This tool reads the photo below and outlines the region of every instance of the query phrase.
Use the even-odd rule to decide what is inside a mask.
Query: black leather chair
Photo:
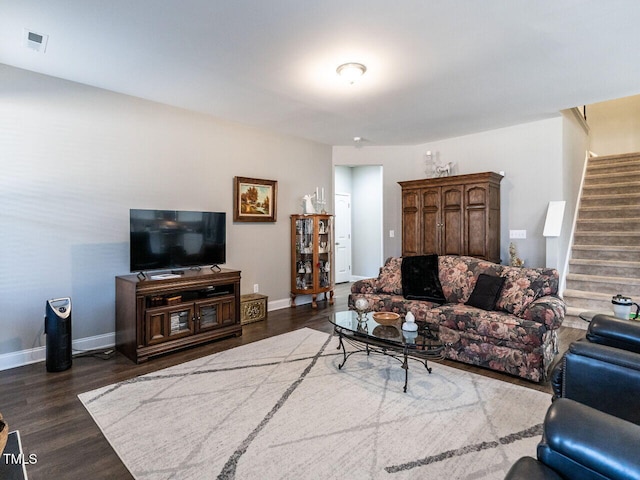
[[[560,382],[554,385],[554,400],[565,398],[573,400],[626,420],[640,425],[640,354],[608,346],[590,343],[586,341],[573,342],[562,359],[562,374]]]
[[[585,339],[571,344],[559,363],[555,367],[551,376],[551,384],[554,394],[554,400],[558,398],[569,398],[640,425],[640,411],[636,400],[640,394],[640,323],[631,322],[606,315],[596,315],[590,324]]]
[[[640,479],[640,426],[568,399],[562,398],[552,403],[545,417],[543,437],[537,448],[537,459],[530,457],[523,457],[514,464],[506,475],[505,480],[532,480],[545,479],[556,480],[565,479],[593,480],[614,479],[627,480]]]
[[[612,316],[603,314],[599,314],[594,316],[587,329],[586,339],[590,342],[613,347],[637,353],[640,353],[640,322],[628,320],[622,320]]]

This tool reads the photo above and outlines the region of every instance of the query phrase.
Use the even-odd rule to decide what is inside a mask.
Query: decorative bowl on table
[[[378,325],[373,329],[372,334],[380,338],[388,339],[389,340],[398,339],[402,338],[399,331],[396,327],[389,325]]]
[[[397,313],[389,312],[374,312],[372,315],[373,318],[378,324],[387,326],[390,325],[396,325],[400,317]]]

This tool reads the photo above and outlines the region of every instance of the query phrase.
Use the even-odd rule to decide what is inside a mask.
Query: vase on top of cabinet
[[[324,299],[333,305],[334,285],[332,268],[333,264],[333,216],[328,214],[303,214],[301,215],[291,215],[291,307],[296,307],[296,297],[300,295],[312,295],[312,308],[317,308],[317,299],[319,294],[324,294]]]

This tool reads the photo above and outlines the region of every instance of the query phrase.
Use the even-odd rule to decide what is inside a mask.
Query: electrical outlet
[[[395,237],[395,233],[394,230],[390,230],[389,232],[389,236],[390,238],[394,238]]]
[[[512,239],[526,239],[526,230],[510,230],[509,233],[509,238]]]
[[[253,292],[256,293],[260,292],[259,291],[259,284],[254,284],[253,288]]]

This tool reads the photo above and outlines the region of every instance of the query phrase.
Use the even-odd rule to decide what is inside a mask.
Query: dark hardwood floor
[[[197,358],[300,328],[307,327],[327,332],[333,331],[326,319],[326,313],[346,308],[348,285],[341,285],[336,289],[335,306],[329,306],[321,300],[316,311],[308,305],[269,312],[267,320],[244,326],[242,337],[226,339],[161,357],[136,365],[119,353],[107,360],[91,357],[74,358],[72,368],[63,372],[47,373],[43,362],[0,372],[0,410],[12,430],[20,430],[25,456],[35,454],[38,462],[26,465],[30,480],[49,479],[128,479],[132,478],[77,397],[81,393]],[[510,376],[445,360],[447,365],[546,392],[551,392],[549,383],[537,384]],[[571,342],[583,337],[585,331],[563,327],[560,331],[560,351],[564,351]]]

